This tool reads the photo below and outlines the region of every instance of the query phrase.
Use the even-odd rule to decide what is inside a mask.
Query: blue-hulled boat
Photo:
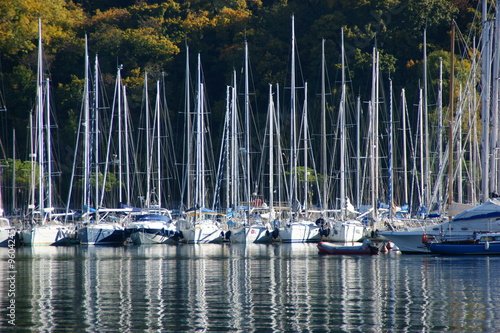
[[[453,255],[487,255],[500,254],[500,232],[496,232],[492,233],[476,234],[474,240],[467,242],[448,242],[444,241],[440,242],[433,242],[433,240],[423,239],[425,244],[431,253]]]

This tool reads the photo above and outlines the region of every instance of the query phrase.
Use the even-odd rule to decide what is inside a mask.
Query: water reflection
[[[500,299],[497,287],[500,278],[499,257],[471,257],[407,256],[393,253],[376,256],[320,256],[314,244],[241,245],[229,244],[193,244],[114,247],[32,247],[18,249],[16,255],[16,316],[17,328],[48,332],[62,329],[96,331],[186,331],[201,330],[224,331],[360,331],[364,332],[391,331],[448,331],[494,332],[500,314],[495,309]],[[7,290],[7,270],[3,268],[0,272],[1,331],[7,327]],[[0,252],[2,267],[7,261],[6,253]]]

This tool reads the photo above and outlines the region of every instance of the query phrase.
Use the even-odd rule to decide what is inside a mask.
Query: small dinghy
[[[318,243],[317,247],[321,253],[330,254],[356,254],[373,255],[379,253],[379,248],[373,244],[369,239],[365,239],[363,242],[358,245],[353,245],[347,246],[325,241]]]

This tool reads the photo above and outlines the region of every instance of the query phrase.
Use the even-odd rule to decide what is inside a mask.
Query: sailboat
[[[170,238],[177,235],[176,226],[169,210],[161,207],[161,179],[160,140],[161,136],[160,125],[160,85],[158,80],[156,86],[157,93],[155,105],[155,115],[156,145],[151,138],[150,117],[148,94],[148,78],[146,72],[145,77],[145,110],[146,132],[146,155],[147,159],[146,166],[146,190],[145,207],[141,209],[140,213],[134,216],[132,221],[126,224],[126,234],[134,244],[157,244],[168,243]],[[152,173],[153,155],[150,148],[156,146],[157,185],[157,190],[153,191],[151,181]],[[155,202],[152,197],[153,192],[157,195],[157,201]]]
[[[290,243],[315,242],[319,241],[321,237],[320,232],[320,227],[314,222],[305,217],[299,216],[302,212],[298,198],[298,145],[296,119],[297,118],[296,103],[295,56],[295,39],[294,18],[292,15],[292,32],[291,71],[291,98],[290,102],[291,114],[291,128],[290,179],[289,184],[290,188],[289,199],[290,216],[282,225],[279,232],[280,238],[282,242]],[[305,138],[304,142],[307,142],[307,125],[304,125],[305,128],[304,133]],[[305,147],[305,161],[307,161],[307,145]],[[305,90],[306,102],[307,100],[307,84]],[[305,102],[304,110],[307,110],[307,103]],[[305,123],[308,115],[304,115],[304,121]],[[305,186],[305,194],[308,191],[307,186]],[[305,207],[307,204],[307,199],[305,199]],[[307,180],[307,171],[305,177]]]
[[[33,124],[33,117],[30,115],[30,127],[32,132],[31,141],[31,162],[32,166],[31,189],[31,193],[29,209],[31,210],[31,222],[20,232],[20,239],[23,244],[28,246],[37,245],[61,245],[71,243],[75,238],[73,229],[58,220],[66,214],[56,214],[53,206],[52,175],[52,156],[51,127],[50,90],[49,79],[44,77],[42,38],[42,26],[41,19],[39,19],[38,61],[37,82],[37,96],[35,120],[36,124]],[[34,204],[37,200],[38,207]],[[38,170],[38,180],[36,176]],[[38,188],[35,187],[38,182]]]
[[[193,197],[193,206],[186,210],[187,218],[184,220],[178,220],[179,240],[188,243],[218,243],[222,242],[224,233],[217,218],[218,214],[217,212],[206,207],[206,186],[205,143],[205,115],[206,117],[204,102],[204,85],[202,81],[201,68],[201,57],[199,53],[198,55],[196,120],[195,125],[195,151],[194,158],[195,162],[194,185],[194,189],[188,189],[187,194],[192,193]],[[188,154],[191,154],[191,145],[189,142],[188,147]],[[191,141],[191,137],[187,135],[187,140]],[[190,173],[186,177],[191,178]],[[188,187],[191,185],[188,179]],[[191,166],[187,166],[188,171]]]
[[[345,58],[344,48],[343,29],[341,32],[341,46],[342,68],[342,80],[341,97],[339,111],[340,145],[340,182],[339,186],[340,198],[340,208],[338,212],[338,217],[324,219],[320,218],[317,222],[322,228],[321,232],[322,240],[327,241],[345,243],[358,241],[363,237],[364,231],[364,227],[361,222],[353,218],[348,218],[347,213],[354,210],[353,207],[349,209],[352,206],[346,192],[346,170],[347,156],[346,152],[347,148],[346,102]]]
[[[242,146],[237,138],[238,110],[237,105],[236,72],[233,70],[233,86],[228,88],[228,110],[227,125],[228,131],[226,148],[228,159],[227,165],[228,173],[227,200],[228,210],[226,226],[227,230],[224,234],[224,241],[229,241],[235,243],[269,243],[272,239],[271,229],[268,222],[264,221],[259,214],[253,214],[262,209],[262,199],[251,200],[251,185],[250,134],[249,69],[248,44],[245,40],[244,75],[244,129],[243,131],[245,140]],[[239,163],[240,160],[239,155],[242,150],[244,153],[243,163]],[[243,186],[240,186],[240,174],[239,170],[242,170]],[[240,197],[243,197],[247,204],[241,204]]]
[[[98,193],[99,167],[97,149],[99,145],[98,113],[99,107],[99,99],[97,95],[99,90],[98,85],[99,80],[98,63],[96,58],[95,83],[95,91],[93,111],[93,117],[91,117],[90,94],[90,80],[89,75],[90,69],[88,53],[87,41],[86,39],[85,60],[85,76],[84,99],[81,124],[84,132],[83,144],[84,156],[82,161],[84,174],[82,183],[83,189],[83,209],[82,220],[78,227],[77,234],[80,243],[84,245],[123,245],[126,239],[123,225],[123,221],[133,209],[129,208],[102,208],[101,201]],[[121,117],[122,91],[120,71],[119,67],[117,78],[116,90],[118,97],[118,116]],[[94,187],[95,192],[91,190],[91,170],[95,170],[94,175],[95,178]],[[95,137],[93,144],[91,144],[92,124]],[[95,163],[90,163],[93,155]],[[92,201],[91,193],[95,194]],[[120,119],[119,120],[119,126],[121,126]]]

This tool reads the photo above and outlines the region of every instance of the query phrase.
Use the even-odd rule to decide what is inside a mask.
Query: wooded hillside
[[[29,152],[29,115],[35,104],[37,60],[38,18],[42,20],[45,65],[50,78],[58,130],[56,136],[61,161],[71,164],[82,100],[84,61],[84,39],[87,34],[91,59],[98,55],[106,91],[111,104],[118,65],[123,65],[122,76],[128,90],[131,115],[139,119],[143,97],[144,72],[148,72],[152,88],[155,81],[161,79],[166,83],[166,97],[172,124],[177,137],[182,138],[186,47],[190,50],[192,71],[196,68],[196,55],[200,53],[208,101],[214,143],[220,140],[225,111],[226,85],[231,84],[233,68],[240,74],[244,57],[243,50],[245,39],[248,43],[251,70],[253,115],[257,124],[265,121],[268,85],[279,83],[284,90],[290,82],[291,16],[295,16],[295,28],[300,67],[297,81],[309,83],[311,118],[316,120],[321,62],[321,41],[325,38],[325,52],[329,82],[330,113],[338,106],[340,71],[340,33],[343,28],[349,77],[348,90],[352,100],[358,96],[364,101],[369,100],[371,85],[372,51],[375,46],[380,52],[380,69],[384,86],[391,77],[396,94],[405,87],[410,110],[418,101],[418,88],[422,86],[423,30],[427,35],[429,105],[435,104],[440,57],[444,62],[444,91],[448,92],[450,36],[451,23],[455,20],[457,27],[456,61],[465,67],[472,51],[473,40],[478,43],[480,35],[480,2],[469,0],[309,0],[226,0],[159,1],[147,0],[0,0],[0,103],[7,111],[0,113],[2,127],[0,137],[6,157],[12,157],[12,129],[16,130],[17,159],[27,160]],[[312,121],[312,131],[319,133],[318,121]]]

